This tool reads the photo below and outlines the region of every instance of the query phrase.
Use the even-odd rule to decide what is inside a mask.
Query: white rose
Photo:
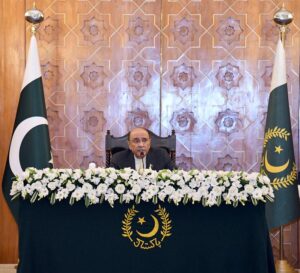
[[[87,169],[85,172],[85,178],[86,180],[90,180],[92,176],[92,170],[91,169]]]
[[[100,182],[101,181],[99,177],[93,177],[91,180],[91,182],[95,184],[96,185],[98,185]]]
[[[123,200],[126,202],[124,203],[128,203],[132,200],[134,200],[134,195],[128,192],[123,195]]]
[[[115,179],[108,177],[107,176],[104,182],[108,185],[110,185],[114,183]]]
[[[48,178],[46,177],[45,177],[41,180],[40,181],[43,185],[47,186],[47,185],[49,182]]]
[[[121,178],[125,180],[128,180],[131,174],[130,172],[121,172],[120,175]]]
[[[191,197],[192,201],[196,202],[200,202],[201,200],[202,195],[199,193],[199,191],[195,192],[193,192],[191,193]]]
[[[107,184],[101,183],[103,184],[99,184],[96,189],[96,191],[98,196],[102,194],[105,194],[106,193],[108,188]]]
[[[180,177],[179,175],[175,173],[176,174],[172,174],[170,178],[170,180],[175,181],[177,181],[181,179],[181,175]]]
[[[71,181],[68,181],[66,185],[66,189],[70,192],[74,190],[76,187]]]
[[[25,179],[28,180],[29,179],[31,174],[29,170],[30,169],[26,169],[24,173],[23,174]]]
[[[173,186],[169,185],[164,188],[164,192],[168,195],[171,195],[175,190],[175,188]]]
[[[253,194],[253,198],[258,199],[263,199],[262,194],[262,190],[258,188],[256,188],[253,193],[252,196]]]
[[[200,183],[200,181],[192,180],[189,184],[189,186],[193,189],[199,187]]]
[[[75,199],[77,201],[78,201],[84,196],[84,192],[81,188],[77,188],[72,194],[71,197]]]
[[[108,192],[105,196],[105,200],[108,201],[111,206],[113,206],[114,202],[114,201],[118,199],[118,197],[115,193],[111,192],[109,194]]]
[[[51,191],[55,190],[55,189],[58,185],[58,183],[56,182],[49,182],[47,186],[48,186],[48,187]]]
[[[228,180],[224,182],[224,186],[226,187],[230,187],[230,185],[231,185],[229,181]]]
[[[41,170],[37,170],[37,171],[34,175],[34,179],[37,180],[41,179],[43,175],[43,171]]]
[[[206,187],[200,187],[197,192],[199,193],[201,197],[204,196],[202,197],[207,197],[208,193],[208,188]]]
[[[19,192],[19,190],[18,190],[15,182],[18,182],[16,181],[14,182],[13,183],[13,184],[10,190],[10,195],[12,196]]]
[[[237,195],[238,193],[238,188],[234,186],[231,186],[229,189],[228,193],[232,195]]]
[[[82,187],[83,191],[86,193],[90,192],[93,188],[91,184],[87,183],[84,183]]]
[[[131,179],[132,178],[134,180],[139,180],[140,176],[138,172],[134,170],[132,173]]]
[[[141,196],[142,200],[146,202],[148,202],[152,197],[153,196],[149,193],[151,192],[145,191],[144,191]]]
[[[166,193],[162,191],[161,190],[158,194],[159,201],[160,199],[163,203],[166,197]]]
[[[173,200],[175,204],[177,204],[182,200],[183,196],[179,191],[175,191],[170,197],[172,201]]]
[[[160,188],[156,185],[150,185],[148,189],[148,190],[152,195],[156,195],[158,193],[159,189]]]
[[[245,185],[244,189],[246,193],[251,194],[252,194],[254,190],[254,186],[252,184],[248,184],[246,185]]]
[[[214,186],[216,187],[213,187],[212,192],[215,196],[220,196],[221,195],[223,191],[222,192],[222,187],[218,186]]]
[[[139,194],[141,191],[141,187],[137,184],[133,185],[133,186],[131,190],[131,192],[135,195]]]
[[[241,188],[242,186],[239,180],[235,181],[233,181],[232,183],[232,187],[233,186],[237,188]]]
[[[269,177],[265,176],[266,175],[262,175],[260,176],[260,180],[263,184],[268,185],[270,185],[270,181]]]
[[[185,182],[182,180],[179,181],[175,183],[180,187],[184,187],[185,186]]]
[[[68,197],[68,193],[70,193],[65,189],[60,189],[56,194],[55,199],[59,200],[60,202],[63,198],[64,199]]]
[[[33,190],[30,184],[27,184],[24,189],[25,189],[26,192],[30,195],[34,194],[33,193]]]
[[[237,197],[239,201],[247,201],[248,194],[244,191],[243,191],[239,192],[239,193]]]
[[[69,177],[70,176],[66,173],[64,173],[60,175],[60,180],[62,180],[63,181],[68,179]]]
[[[182,178],[187,182],[191,180],[192,178],[192,177],[189,173],[185,172],[182,174]]]
[[[115,172],[111,172],[109,175],[109,179],[110,178],[115,181],[117,178],[118,177],[116,173]]]
[[[39,192],[39,197],[41,198],[46,197],[49,193],[48,189],[46,187],[42,187]]]
[[[119,194],[123,194],[124,193],[126,188],[125,188],[124,184],[117,184],[115,188],[115,191]]]
[[[39,191],[42,187],[41,181],[40,183],[39,181],[32,184],[32,190],[36,190]]]
[[[96,166],[95,162],[90,162],[88,168],[91,169],[95,169],[96,167]]]
[[[210,207],[217,204],[217,201],[214,195],[210,195],[206,202],[206,206],[207,205]]]
[[[74,180],[78,180],[82,175],[82,171],[78,169],[77,169],[75,170],[74,171],[73,176],[72,176]]]
[[[96,191],[94,190],[91,191],[87,193],[87,197],[89,198],[91,203],[94,204],[95,204],[99,203],[99,199],[96,195]]]

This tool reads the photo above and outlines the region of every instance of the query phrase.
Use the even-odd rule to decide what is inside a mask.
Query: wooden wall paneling
[[[180,167],[188,169],[194,167],[201,169],[212,169],[258,171],[260,165],[265,123],[274,55],[279,32],[272,20],[273,15],[282,5],[282,1],[205,1],[164,1],[163,10],[163,34],[162,39],[163,65],[162,112],[162,126],[164,134],[175,128],[177,135],[177,163]],[[299,125],[298,110],[299,106],[299,26],[299,18],[290,26],[286,43],[288,83],[295,152],[298,153]],[[297,266],[299,258],[296,225],[293,223],[285,227],[285,256],[293,266]],[[286,1],[286,7],[294,13],[295,19],[300,17],[299,6],[299,0]],[[278,231],[271,234],[275,257],[278,258]]]
[[[0,177],[1,181],[6,162],[8,149],[14,122],[23,75],[25,60],[25,21],[24,17],[25,1],[15,0],[8,1],[1,0],[0,15],[0,38],[1,42],[0,51],[0,112],[0,126],[1,130],[0,153]],[[18,244],[17,227],[13,218],[4,200],[1,189],[0,194],[0,263],[16,263],[18,258]]]

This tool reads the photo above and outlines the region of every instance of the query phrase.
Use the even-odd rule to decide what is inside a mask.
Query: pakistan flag
[[[295,161],[289,107],[288,96],[285,57],[285,53],[281,39],[277,45],[275,60],[273,70],[270,95],[269,100],[266,124],[261,167],[261,172],[270,178],[274,190],[275,198],[274,203],[268,202],[266,208],[266,213],[268,224],[270,229],[284,225],[296,219],[299,215],[299,208],[300,208],[297,184],[297,169]]]
[[[12,184],[13,178],[22,174],[27,167],[34,167],[39,169],[47,167],[52,167],[48,126],[41,73],[36,37],[33,35],[31,39],[23,82],[12,137],[2,184],[3,194],[16,221],[18,224],[19,199],[11,201],[10,191]]]

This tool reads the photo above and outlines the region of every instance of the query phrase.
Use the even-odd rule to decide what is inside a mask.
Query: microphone
[[[142,164],[141,165],[143,166],[139,166],[138,173],[141,175],[143,175],[145,165],[144,167],[144,158],[145,154],[144,151],[139,151],[139,159],[140,159]]]
[[[142,162],[142,168],[145,169],[145,164],[144,159],[145,155],[144,151],[141,151],[140,154]]]

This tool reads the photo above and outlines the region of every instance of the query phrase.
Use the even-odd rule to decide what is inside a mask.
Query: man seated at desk
[[[143,128],[134,128],[128,135],[128,143],[129,149],[113,154],[111,162],[111,167],[118,169],[129,167],[138,170],[151,167],[154,170],[158,171],[162,169],[168,169],[172,170],[175,168],[175,164],[172,161],[166,150],[162,148],[155,148],[151,147],[151,139],[149,134],[147,130]]]

